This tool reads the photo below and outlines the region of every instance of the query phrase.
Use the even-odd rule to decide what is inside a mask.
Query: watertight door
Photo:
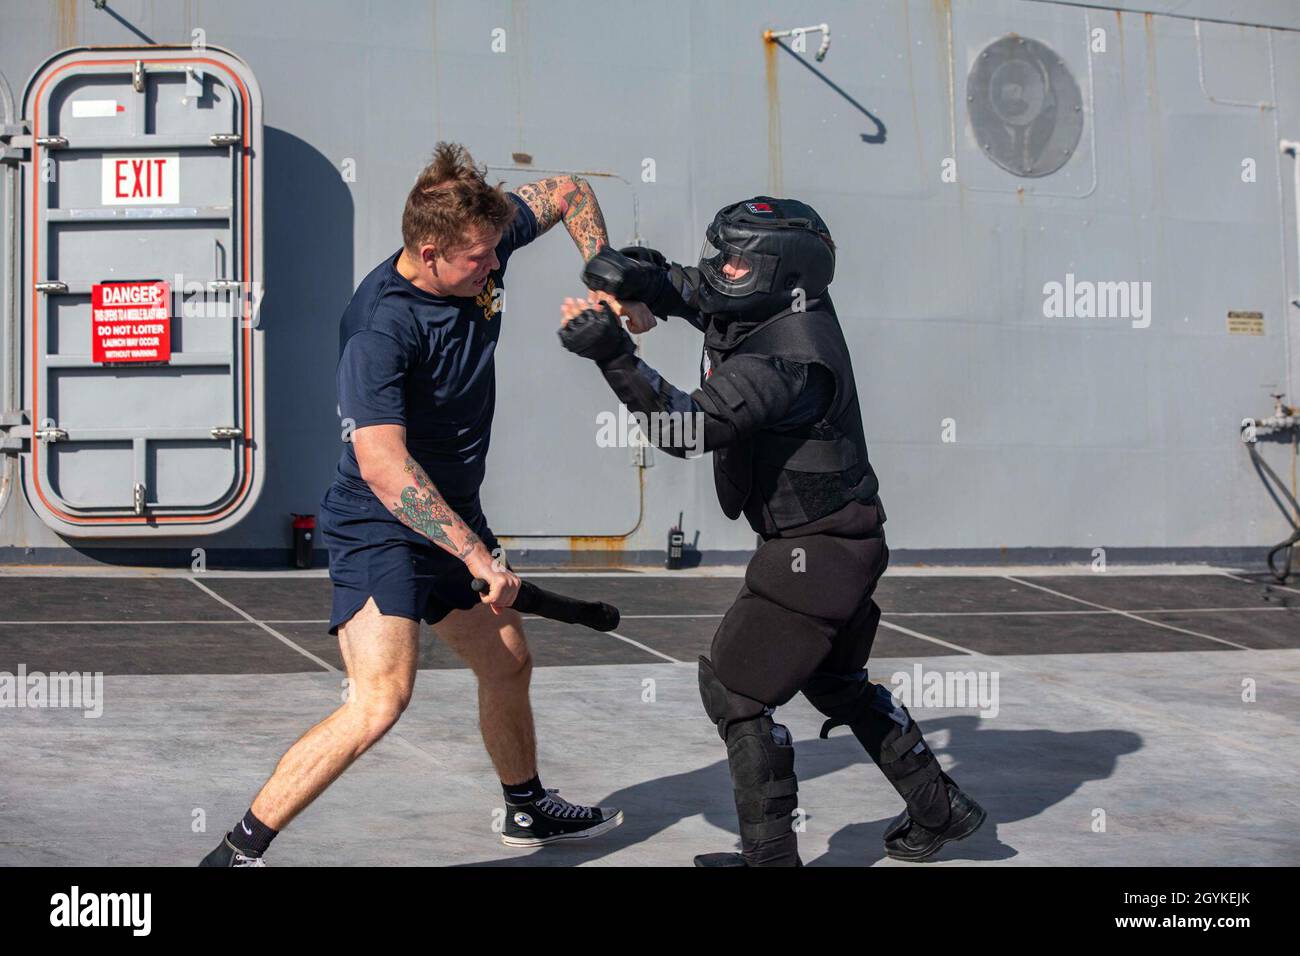
[[[30,157],[24,165],[21,211],[25,238],[20,286],[25,405],[33,429],[29,452],[23,456],[24,490],[31,506],[52,528],[72,537],[171,536],[215,533],[236,523],[253,508],[265,471],[262,332],[256,319],[262,298],[261,162],[262,122],[260,91],[246,64],[216,48],[154,47],[66,50],[40,67],[27,86],[22,109],[31,131]]]

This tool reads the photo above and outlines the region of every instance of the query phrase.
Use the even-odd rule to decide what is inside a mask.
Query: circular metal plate
[[[1060,169],[1072,157],[1083,130],[1082,98],[1078,85],[1060,57],[1042,42],[1012,35],[997,40],[980,52],[969,74],[967,88],[968,115],[981,151],[999,166],[1017,176],[1029,178],[1046,176]]]

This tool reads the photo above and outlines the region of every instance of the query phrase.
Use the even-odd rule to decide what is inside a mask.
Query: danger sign
[[[166,362],[170,360],[170,324],[171,294],[168,282],[125,282],[92,285],[92,361],[99,363],[130,362]]]
[[[102,181],[101,200],[104,205],[175,204],[179,202],[180,161],[178,154],[153,154],[142,156],[105,155],[102,160]]]

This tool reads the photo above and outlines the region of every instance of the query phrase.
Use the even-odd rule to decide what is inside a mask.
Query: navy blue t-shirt
[[[419,289],[395,269],[400,250],[380,264],[360,283],[340,321],[340,357],[336,374],[339,413],[344,422],[351,419],[354,429],[387,422],[406,426],[406,446],[453,509],[463,516],[478,513],[478,490],[483,480],[495,400],[494,353],[503,315],[503,278],[510,253],[536,239],[537,223],[534,214],[516,194],[507,194],[518,208],[495,251],[500,263],[476,297],[438,296]],[[373,494],[359,471],[353,443],[346,441],[337,468],[336,484],[358,494]]]

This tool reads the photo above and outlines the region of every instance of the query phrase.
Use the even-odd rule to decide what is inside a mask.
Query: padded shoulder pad
[[[803,385],[803,378],[778,369],[771,357],[741,354],[730,358],[715,367],[700,389],[716,409],[719,417],[725,419],[741,434],[776,424],[785,417]]]

